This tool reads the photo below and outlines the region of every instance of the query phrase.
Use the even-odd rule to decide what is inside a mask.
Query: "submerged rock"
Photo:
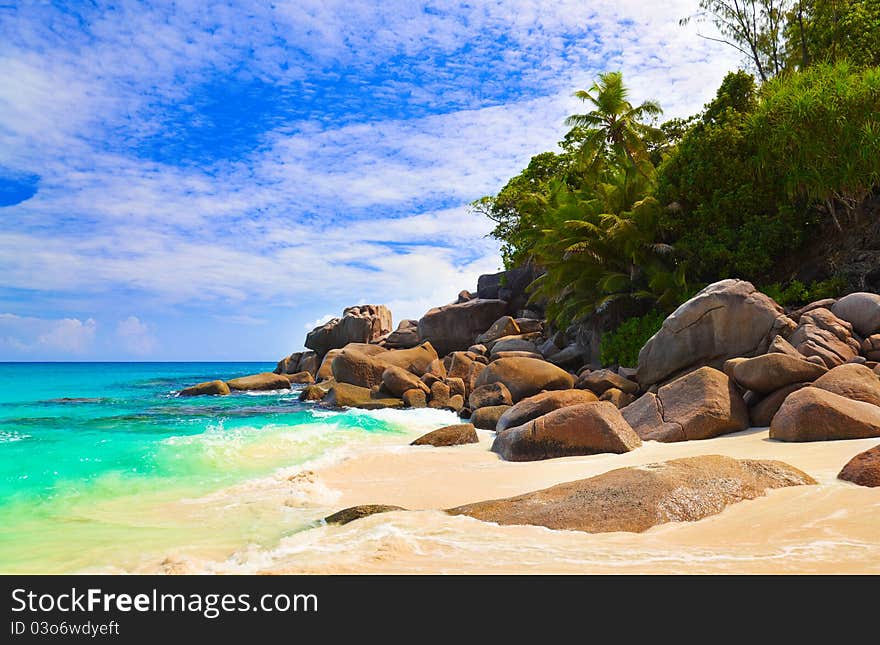
[[[654,526],[670,522],[694,521],[719,513],[731,504],[763,496],[767,490],[792,486],[816,484],[815,480],[803,472],[782,462],[765,460],[739,460],[724,456],[708,455],[614,470],[591,478],[567,483],[509,498],[474,503],[446,510],[453,515],[466,515],[478,519],[505,525],[536,525],[558,530],[575,530],[593,533],[619,531],[642,532]]]
[[[371,515],[396,511],[408,510],[400,506],[372,504],[360,505],[343,509],[324,518],[324,521],[328,524],[334,524],[343,525],[353,521],[367,517]]]

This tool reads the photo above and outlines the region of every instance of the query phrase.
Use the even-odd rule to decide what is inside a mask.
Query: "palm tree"
[[[644,167],[649,158],[645,141],[662,136],[662,132],[643,122],[646,117],[653,117],[663,113],[657,101],[646,101],[634,108],[628,100],[628,90],[624,85],[621,71],[599,74],[599,78],[588,91],[582,90],[575,92],[575,96],[592,105],[596,108],[585,114],[573,114],[566,119],[566,125],[581,129],[584,137],[582,149],[587,156],[592,156],[588,163],[594,164],[602,153],[623,153],[640,173],[647,175]]]

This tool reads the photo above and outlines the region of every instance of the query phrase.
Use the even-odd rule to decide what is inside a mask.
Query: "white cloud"
[[[0,349],[9,349],[17,353],[41,353],[45,354],[59,352],[63,355],[80,355],[89,351],[95,339],[97,325],[94,319],[89,318],[84,321],[78,318],[47,319],[4,313],[0,315]]]
[[[157,346],[157,340],[152,333],[149,324],[142,322],[137,316],[130,316],[123,320],[119,321],[116,327],[116,334],[126,352],[140,356],[144,356],[153,353]]]
[[[431,306],[452,301],[460,289],[474,289],[477,275],[499,269],[498,243],[485,237],[492,223],[466,212],[466,202],[497,190],[535,154],[553,147],[564,133],[563,117],[582,108],[570,93],[591,84],[598,71],[622,68],[635,101],[656,97],[672,117],[695,112],[710,98],[726,70],[735,67],[738,55],[679,26],[678,19],[694,11],[695,0],[643,1],[514,0],[459,3],[402,1],[293,0],[268,3],[187,2],[149,7],[123,1],[115,12],[97,10],[88,16],[89,39],[69,16],[45,21],[39,5],[22,6],[0,29],[0,60],[6,79],[0,86],[0,164],[40,174],[40,190],[34,198],[5,210],[0,229],[0,271],[8,288],[91,297],[123,291],[173,307],[181,304],[205,306],[214,317],[237,324],[257,324],[265,319],[229,310],[247,305],[297,306],[307,298],[337,310],[360,301],[389,304],[397,319],[418,317]],[[236,75],[283,87],[346,70],[354,77],[387,67],[402,56],[411,61],[407,74],[366,87],[360,93],[395,106],[424,106],[423,117],[369,116],[338,124],[330,116],[295,120],[261,133],[251,152],[239,160],[175,166],[139,157],[126,146],[163,130],[166,105],[186,105],[192,90],[215,78]],[[94,339],[95,321],[68,318],[41,332],[54,347],[85,347]],[[134,353],[148,354],[157,344],[146,323],[133,316],[120,323],[116,335]],[[0,330],[0,344],[32,346],[39,338]],[[289,45],[304,54],[293,65]]]

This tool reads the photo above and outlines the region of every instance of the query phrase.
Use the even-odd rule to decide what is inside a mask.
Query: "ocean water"
[[[309,482],[307,465],[334,460],[375,445],[404,444],[416,434],[450,422],[449,413],[433,411],[331,411],[298,400],[299,388],[267,393],[239,393],[224,397],[177,398],[175,392],[192,383],[268,371],[275,365],[267,363],[0,363],[0,550],[0,572],[137,571],[191,553],[221,559],[248,545],[267,549],[285,537],[314,527],[334,501],[334,493]],[[273,486],[260,487],[268,479]]]

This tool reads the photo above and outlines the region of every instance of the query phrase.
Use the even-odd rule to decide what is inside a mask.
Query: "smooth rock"
[[[404,392],[402,398],[406,407],[411,408],[423,408],[427,407],[427,394],[421,389],[411,389]]]
[[[496,406],[487,406],[474,410],[470,418],[471,423],[480,429],[491,430],[495,431],[499,420],[503,415],[512,406],[506,405],[498,405]]]
[[[362,305],[346,308],[343,312],[342,318],[335,318],[317,327],[307,334],[305,342],[306,347],[315,351],[322,356],[332,349],[342,348],[351,343],[369,343],[376,340],[392,331],[392,316],[390,310],[383,305]]]
[[[614,388],[630,394],[634,394],[638,392],[639,388],[638,384],[622,377],[614,371],[607,369],[601,369],[585,373],[577,379],[576,387],[579,389],[587,389],[598,395],[602,394],[609,389]]]
[[[213,380],[215,381],[204,382],[182,389],[177,395],[183,397],[207,395],[226,395],[230,394],[230,389],[228,385],[221,380]]]
[[[286,377],[291,384],[311,384],[315,382],[313,375],[307,371],[297,372],[299,373],[289,374],[281,374]]]
[[[507,387],[501,382],[481,386],[470,393],[468,400],[469,405],[472,411],[483,407],[503,405],[509,406],[512,405],[512,397]]]
[[[429,445],[437,447],[453,446],[458,445],[474,443],[478,443],[479,439],[472,423],[453,425],[441,428],[428,433],[420,437],[410,444],[415,446],[422,445]]]
[[[346,383],[341,382],[334,385],[322,400],[330,406],[351,407],[365,409],[374,409],[397,408],[403,407],[403,400],[379,395],[375,396],[370,389]]]
[[[733,376],[737,383],[747,389],[764,394],[770,393],[793,383],[812,382],[827,372],[825,368],[810,362],[781,353],[769,353],[739,362],[733,368]]]
[[[402,397],[405,392],[412,389],[420,389],[426,394],[431,390],[416,375],[400,367],[392,365],[385,368],[381,377],[382,384],[385,390],[394,396],[398,397]]]
[[[502,358],[491,363],[482,370],[475,380],[475,387],[492,383],[500,382],[507,386],[515,403],[542,390],[560,390],[572,388],[574,381],[572,376],[560,368],[545,361],[529,358]]]
[[[819,441],[880,437],[880,407],[860,401],[855,401],[817,387],[809,386],[790,393],[771,421],[769,435],[771,439],[794,442]]]
[[[507,313],[508,304],[503,300],[478,298],[464,303],[448,305],[430,310],[419,320],[419,338],[430,341],[440,355],[445,355],[453,351],[466,349],[474,343],[475,338],[486,330],[499,318]]]
[[[566,407],[599,401],[596,395],[587,390],[572,389],[543,392],[523,399],[506,411],[499,419],[495,427],[496,431],[500,432],[509,428],[521,425],[555,410]]]
[[[718,282],[708,286],[675,310],[664,322],[661,328],[640,350],[638,362],[638,381],[645,388],[683,371],[706,365],[720,368],[727,359],[741,356],[750,357],[765,353],[770,343],[778,333],[786,334],[794,328],[794,322],[787,317],[781,307],[770,298],[759,291],[749,282],[731,279]]]
[[[512,317],[508,316],[503,316],[497,320],[483,333],[476,337],[475,343],[487,345],[492,342],[498,339],[506,336],[517,335],[521,333],[520,327]]]
[[[473,503],[447,510],[451,515],[467,515],[474,518],[503,525],[535,525],[557,530],[575,530],[593,533],[624,531],[642,532],[654,526],[670,522],[693,522],[719,513],[731,504],[763,496],[767,490],[816,483],[809,475],[782,462],[765,460],[740,460],[718,455],[707,455],[614,470],[591,478],[562,484],[510,498]]]
[[[839,479],[852,482],[861,486],[870,487],[880,487],[880,445],[858,454],[845,465],[838,475]]]
[[[880,378],[870,369],[864,365],[854,364],[845,364],[834,368],[813,382],[813,386],[856,401],[861,401],[875,405],[880,406]]]
[[[285,376],[269,372],[232,379],[227,382],[229,389],[239,391],[265,391],[286,389],[290,389],[291,385],[289,380]]]
[[[370,504],[372,505],[360,505],[344,509],[325,517],[324,520],[327,524],[334,524],[343,525],[356,520],[372,515],[382,513],[408,510],[399,506]]]
[[[750,424],[753,427],[768,427],[776,413],[790,394],[804,387],[810,385],[810,383],[793,383],[768,394],[759,401],[753,406],[749,408]]]
[[[837,317],[850,323],[855,331],[862,336],[869,336],[880,331],[880,295],[866,292],[856,292],[844,296],[830,307],[831,312]]]
[[[627,406],[636,400],[636,396],[632,394],[624,392],[616,388],[610,388],[603,393],[599,398],[602,401],[608,401],[614,404],[619,410]]]
[[[509,428],[497,434],[491,449],[509,461],[530,461],[574,455],[585,455],[601,453],[621,453],[628,452],[640,446],[642,442],[612,403],[600,401],[561,408],[519,426]]]

